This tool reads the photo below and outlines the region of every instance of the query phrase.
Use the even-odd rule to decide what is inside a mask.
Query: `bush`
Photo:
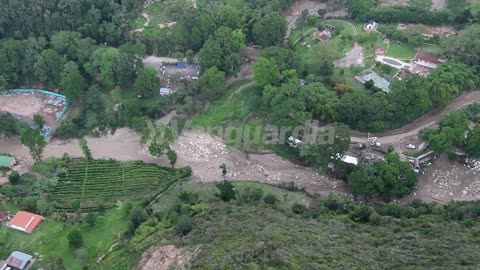
[[[12,185],[15,185],[20,183],[20,176],[18,172],[16,171],[11,171],[10,176],[9,174],[8,179]]]
[[[224,182],[216,185],[217,189],[218,189],[218,193],[216,194],[215,195],[225,202],[228,202],[232,200],[236,199],[236,193],[235,188],[232,183],[225,181]]]
[[[266,204],[274,205],[275,204],[278,202],[278,198],[273,194],[268,194],[263,198],[265,199],[263,199]]]
[[[193,226],[193,221],[190,217],[186,216],[181,216],[178,220],[176,226],[175,224],[175,229],[178,234],[185,235],[189,233],[192,230]]]
[[[253,204],[259,203],[263,196],[263,190],[259,188],[254,188],[246,187],[242,193],[240,193],[239,200],[243,203],[255,203]]]
[[[301,214],[305,213],[305,212],[307,209],[305,205],[298,203],[296,203],[292,205],[292,212],[296,214]]]
[[[78,230],[73,230],[68,233],[67,237],[69,244],[70,247],[73,248],[79,248],[83,246],[83,238],[81,232]]]

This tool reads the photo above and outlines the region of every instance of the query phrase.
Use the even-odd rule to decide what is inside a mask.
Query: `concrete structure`
[[[14,269],[25,270],[29,268],[33,262],[33,256],[30,255],[22,252],[17,251],[13,251],[10,255],[5,262],[3,266],[0,266],[0,270]]]
[[[378,25],[375,21],[371,20],[367,22],[364,26],[364,30],[368,32],[370,32],[375,31],[378,26]]]
[[[326,29],[321,32],[317,30],[313,31],[312,36],[315,39],[320,42],[325,42],[329,40],[332,36],[331,32],[327,29]]]
[[[159,91],[159,94],[162,96],[167,96],[171,94],[172,92],[173,91],[169,88],[161,87]]]
[[[381,89],[383,91],[387,93],[391,90],[389,89],[390,83],[390,81],[383,77],[372,69],[368,69],[356,75],[355,78],[357,81],[363,85],[368,81],[372,80],[374,82],[374,86]]]
[[[7,225],[11,228],[14,229],[24,232],[29,233],[33,232],[44,219],[44,217],[42,216],[27,212],[23,211],[20,211],[16,213],[16,214],[10,221]]]

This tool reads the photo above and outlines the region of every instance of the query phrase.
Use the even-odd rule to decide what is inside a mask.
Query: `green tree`
[[[173,150],[170,148],[168,149],[166,154],[169,161],[172,167],[173,169],[175,165],[177,160],[177,153]]]
[[[178,220],[175,226],[175,229],[178,234],[185,235],[189,233],[192,230],[193,226],[193,221],[190,217],[186,216],[181,216]]]
[[[283,17],[277,12],[273,12],[266,15],[258,22],[254,26],[253,31],[253,35],[256,42],[260,45],[265,47],[282,44],[287,30],[287,23]]]
[[[215,31],[205,43],[199,53],[199,58],[202,70],[206,70],[211,67],[215,66],[222,71],[229,75],[235,74],[238,70],[239,67],[242,62],[242,58],[239,53],[241,48],[244,47],[245,39],[245,35],[239,30],[233,30],[227,27],[221,27]]]
[[[450,62],[441,65],[432,72],[428,78],[428,86],[430,97],[433,102],[436,106],[446,106],[452,97],[463,91],[469,90],[475,87],[478,82],[478,78],[475,74],[474,70],[466,65],[461,63]]]
[[[477,124],[468,134],[465,150],[470,156],[475,157],[480,157],[480,125]]]
[[[158,71],[153,68],[147,67],[139,74],[135,81],[134,86],[135,91],[139,94],[145,97],[148,97],[153,96],[158,93],[159,89],[159,83],[157,77],[157,72]]]
[[[90,228],[92,228],[96,225],[97,219],[97,215],[94,213],[90,213],[85,217],[85,221],[86,225]]]
[[[67,98],[68,102],[75,102],[80,100],[84,98],[86,93],[87,88],[87,84],[86,80],[83,76],[79,70],[78,65],[74,62],[69,62],[65,64],[65,65],[63,70],[61,74],[61,78],[60,83],[63,92]]]
[[[89,161],[93,159],[92,156],[90,148],[89,148],[86,140],[84,139],[80,139],[79,142],[80,147],[86,159]]]
[[[60,78],[63,67],[65,61],[63,57],[61,56],[55,51],[51,49],[47,49],[42,52],[38,58],[34,66],[34,73],[37,79],[42,82],[50,86],[58,86],[60,82]]]
[[[224,91],[227,84],[225,77],[225,72],[221,71],[215,66],[214,66],[207,69],[200,77],[198,81],[198,86],[203,94],[209,99],[218,97]]]
[[[134,206],[131,210],[129,214],[128,219],[130,222],[130,226],[129,230],[132,235],[138,227],[144,222],[148,219],[148,216],[142,207],[138,206]]]
[[[271,60],[263,57],[259,57],[253,65],[253,71],[255,80],[259,86],[274,85],[279,85],[280,80],[281,76],[279,71],[274,60]]]
[[[34,114],[33,119],[33,121],[38,128],[39,130],[43,129],[44,125],[45,125],[45,121],[42,115],[41,115],[37,113],[38,114]]]
[[[26,50],[25,46],[21,41],[17,40],[10,39],[3,41],[0,45],[0,63],[2,63],[0,66],[0,74],[2,78],[2,82],[0,86],[6,87],[8,85],[12,85],[18,82],[20,78],[19,75],[22,74],[22,69],[26,54]]]
[[[20,175],[17,171],[13,170],[12,170],[9,175],[8,178],[9,182],[13,185],[16,185],[20,183],[21,177],[20,179]]]
[[[116,67],[116,61],[118,53],[118,49],[109,47],[102,47],[95,50],[90,57],[90,60],[84,64],[85,70],[95,79],[105,86],[111,89],[115,86],[116,78],[116,73],[115,75]]]
[[[218,197],[223,201],[226,202],[236,199],[236,193],[234,185],[232,183],[225,181],[222,183],[220,183],[216,185],[218,191],[219,192],[214,195]]]
[[[333,160],[335,162],[339,161],[342,158],[349,147],[351,134],[350,135],[350,131],[346,125],[334,123],[330,128],[333,132],[328,133],[327,136],[329,136],[328,140],[324,142],[314,142],[303,144],[300,149],[300,155],[307,158],[312,161],[315,166],[321,168],[325,168],[329,162]]]
[[[80,231],[75,229],[68,233],[67,237],[69,245],[72,248],[77,249],[83,246],[83,237]]]
[[[23,128],[20,133],[21,139],[21,143],[27,147],[28,148],[31,155],[36,161],[41,161],[41,157],[44,149],[47,144],[44,139],[42,135],[36,130],[29,128]]]

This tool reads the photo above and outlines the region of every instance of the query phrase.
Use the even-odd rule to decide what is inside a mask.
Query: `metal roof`
[[[28,262],[33,258],[32,256],[22,252],[17,251],[13,251],[8,258],[7,261],[6,260],[8,266],[14,267],[20,269],[24,269]]]
[[[12,163],[14,160],[14,158],[9,156],[0,155],[0,167],[10,167]]]

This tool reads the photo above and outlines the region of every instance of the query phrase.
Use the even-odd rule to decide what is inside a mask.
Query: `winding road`
[[[379,141],[384,144],[393,144],[407,138],[417,134],[421,129],[433,126],[445,115],[451,112],[458,110],[475,103],[480,103],[480,90],[470,91],[459,96],[455,99],[446,107],[442,109],[437,109],[420,117],[408,124],[400,128],[380,133],[370,133],[370,136],[374,136],[378,137]],[[368,132],[363,132],[352,130],[351,133],[352,135],[351,142],[366,142],[368,136]]]

